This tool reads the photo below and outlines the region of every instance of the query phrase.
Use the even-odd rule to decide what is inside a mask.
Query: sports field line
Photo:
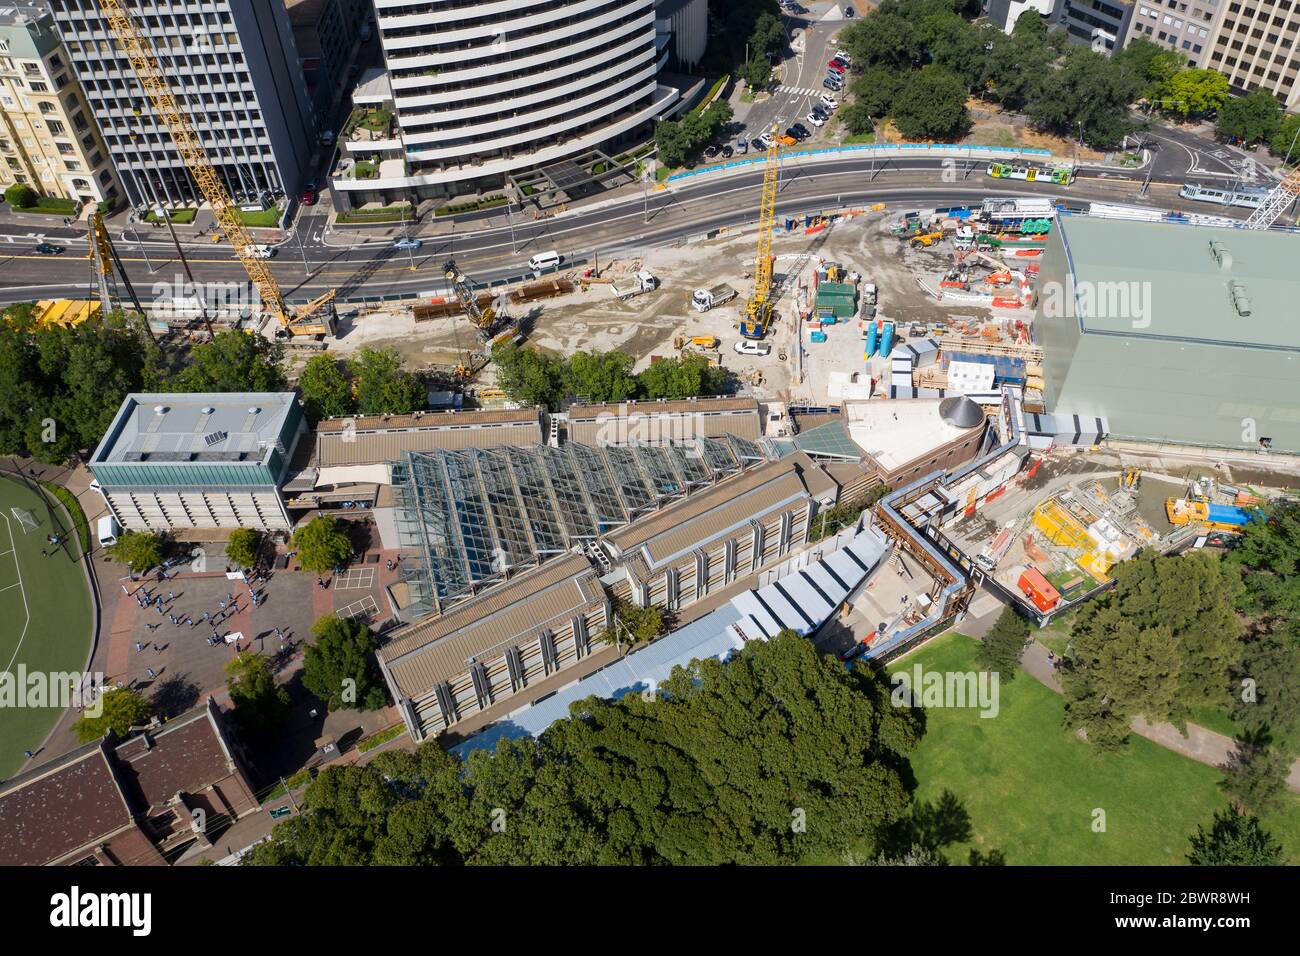
[[[18,578],[18,585],[24,602],[25,620],[23,630],[12,657],[4,669],[6,672],[10,672],[14,663],[23,644],[30,624],[30,611],[22,581],[21,567],[16,552],[16,544],[8,516],[0,512],[0,518],[4,519],[11,546],[10,550],[4,554],[14,553],[15,561],[15,567]]]

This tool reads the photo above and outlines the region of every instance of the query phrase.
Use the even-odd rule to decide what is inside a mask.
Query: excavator
[[[136,25],[128,8],[127,0],[96,0],[120,48],[130,61],[136,76],[169,134],[199,190],[211,208],[222,234],[226,237],[257,291],[265,308],[279,323],[277,334],[283,337],[310,336],[320,339],[337,334],[337,320],[333,302],[337,291],[332,289],[299,308],[290,307],[267,263],[255,253],[256,243],[239,215],[239,209],[208,156],[191,118],[172,92],[151,45]]]
[[[471,379],[486,366],[490,358],[490,350],[493,345],[511,338],[517,331],[517,324],[503,314],[504,297],[484,308],[479,305],[471,280],[459,268],[454,259],[449,259],[444,266],[445,275],[475,329],[481,348],[477,351],[461,350],[461,359],[456,369],[456,377],[463,382]]]

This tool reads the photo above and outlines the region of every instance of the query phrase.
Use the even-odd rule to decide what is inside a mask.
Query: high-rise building
[[[149,40],[179,104],[187,110],[215,168],[236,200],[253,201],[299,191],[315,140],[310,103],[284,2],[263,0],[132,0],[130,7],[137,26]],[[202,198],[160,117],[156,114],[125,53],[119,48],[98,0],[52,0],[54,16],[130,202],[136,206],[194,206]]]
[[[1205,68],[1212,65],[1208,60],[1214,34],[1216,16],[1225,0],[1144,0],[1134,5],[1125,45],[1140,36],[1164,48],[1185,54],[1189,67]]]
[[[1055,21],[1063,26],[1069,38],[1077,42],[1086,43],[1096,52],[1110,53],[1122,46],[1128,31],[1130,19],[1133,13],[1133,0],[1063,0]]]
[[[285,0],[311,101],[319,124],[325,124],[354,57],[362,42],[363,26],[372,7],[370,0]]]
[[[1203,65],[1224,72],[1234,92],[1244,93],[1262,88],[1275,95],[1289,111],[1300,110],[1300,20],[1300,4],[1293,4],[1291,0],[1264,0],[1249,2],[1218,0],[1219,9],[1211,31],[1210,57]]]
[[[19,182],[46,196],[91,202],[116,199],[120,192],[109,158],[48,8],[8,5],[0,8],[0,191]]]
[[[505,187],[510,176],[541,169],[547,174],[530,188],[549,189],[584,173],[601,160],[584,161],[594,150],[615,150],[648,132],[649,124],[680,96],[676,90],[658,86],[657,73],[670,57],[669,38],[656,30],[656,0],[489,0],[470,4],[460,0],[376,0],[377,22],[386,59],[387,77],[367,78],[357,102],[385,107],[372,111],[383,122],[362,125],[343,137],[343,157],[332,182],[336,197],[346,195],[352,204],[397,198],[431,198]]]

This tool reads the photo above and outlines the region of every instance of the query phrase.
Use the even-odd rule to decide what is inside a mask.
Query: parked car
[[[733,148],[729,145],[727,145],[722,148],[721,154],[723,159],[729,159],[733,157],[734,153]]]
[[[300,197],[301,204],[305,206],[310,206],[316,204],[318,196],[318,193],[312,189],[304,189]]]
[[[767,147],[765,143],[760,139],[753,139],[750,144],[753,149],[757,151],[765,151]]]
[[[812,123],[815,127],[819,128],[825,125],[825,118],[811,112],[806,118],[808,122]]]
[[[829,90],[837,92],[841,90],[843,84],[832,80],[828,78],[823,81],[823,86]]]
[[[734,348],[737,353],[744,355],[765,356],[770,354],[772,347],[770,343],[745,340],[742,339],[735,342]]]
[[[413,251],[422,248],[422,240],[411,237],[404,237],[398,239],[393,242],[393,248],[404,251],[409,250]]]
[[[835,54],[835,58],[843,61],[847,64],[852,64],[852,59],[848,52],[840,48]]]
[[[704,157],[707,159],[714,159],[719,155],[721,151],[719,146],[715,144],[711,144],[704,150]]]
[[[762,149],[766,150],[770,148],[773,141],[771,135],[766,132],[759,137],[758,141]]]
[[[802,123],[796,122],[791,127],[799,138],[806,138],[811,136],[811,131],[806,128]]]
[[[838,99],[831,93],[821,94],[819,102],[832,111],[838,106]]]
[[[43,242],[35,246],[35,252],[40,255],[57,255],[62,254],[66,251],[66,247]]]
[[[830,69],[838,73],[843,73],[845,70],[845,64],[838,60],[832,59],[827,64]]]
[[[749,149],[749,142],[743,139],[739,139],[735,145],[735,152],[740,155],[746,155]]]
[[[805,139],[807,134],[802,134],[792,126],[785,131],[785,136],[796,142]]]

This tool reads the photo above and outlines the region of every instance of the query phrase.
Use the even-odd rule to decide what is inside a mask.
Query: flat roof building
[[[755,399],[735,398],[698,398],[678,401],[656,401],[570,406],[567,415],[569,440],[596,445],[638,443],[661,444],[673,441],[686,441],[699,437],[714,438],[729,434],[750,440],[758,440],[762,435],[759,405]]]
[[[111,511],[124,529],[154,532],[190,528],[254,527],[263,530],[287,530],[292,526],[280,491],[298,443],[305,438],[308,428],[294,392],[277,393],[136,393],[128,395],[87,465],[100,484]]]
[[[1300,325],[1296,321],[1296,264],[1300,259],[1300,236],[1285,233],[1074,217],[1058,218],[1043,260],[1034,335],[1044,350],[1045,404],[1050,414],[1106,419],[1112,437],[1149,442],[1300,453]]]

